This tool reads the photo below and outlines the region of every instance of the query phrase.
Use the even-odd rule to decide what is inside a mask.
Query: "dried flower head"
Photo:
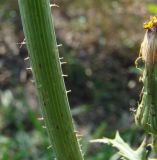
[[[144,63],[151,64],[155,64],[153,63],[157,61],[157,17],[156,16],[150,17],[150,20],[148,22],[144,23],[144,29],[146,29],[146,33],[145,34],[144,39],[141,45],[141,52],[140,50],[142,57],[142,59],[146,62]]]

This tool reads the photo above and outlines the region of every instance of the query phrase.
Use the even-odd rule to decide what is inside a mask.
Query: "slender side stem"
[[[22,21],[26,42],[30,57],[32,68],[33,74],[36,84],[38,91],[40,101],[42,105],[42,110],[49,136],[55,152],[57,160],[83,160],[83,158],[77,138],[74,129],[73,123],[66,91],[64,81],[62,76],[62,72],[60,64],[58,51],[54,29],[49,0],[18,0]]]

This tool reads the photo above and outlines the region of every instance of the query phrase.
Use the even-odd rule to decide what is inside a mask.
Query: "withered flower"
[[[142,42],[139,56],[135,62],[137,65],[140,58],[144,63],[144,69],[141,69],[142,71],[143,91],[142,89],[142,99],[139,105],[135,116],[135,120],[136,124],[140,126],[149,133],[156,134],[157,132],[157,17],[153,16],[155,17],[150,17],[150,19],[146,24],[145,22],[143,27],[147,30],[146,31],[143,42]]]

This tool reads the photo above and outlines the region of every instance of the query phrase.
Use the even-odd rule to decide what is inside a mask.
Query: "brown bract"
[[[145,62],[147,64],[154,64],[154,62],[157,62],[157,32],[155,31],[153,31],[149,29],[147,29],[145,34],[144,39],[141,45],[141,52],[140,50],[142,57],[142,58]]]

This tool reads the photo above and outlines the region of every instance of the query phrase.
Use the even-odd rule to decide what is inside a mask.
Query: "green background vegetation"
[[[100,138],[104,136],[110,137],[114,137],[115,131],[119,130],[123,138],[129,143],[136,147],[141,141],[143,137],[143,131],[137,129],[134,124],[133,115],[129,112],[130,108],[136,108],[142,84],[138,80],[139,74],[134,66],[134,60],[136,59],[144,33],[142,26],[143,22],[147,20],[150,15],[157,13],[157,6],[153,1],[133,0],[88,0],[82,1],[61,0],[55,2],[61,7],[53,9],[52,13],[54,17],[58,44],[62,43],[64,46],[59,48],[60,52],[60,57],[64,57],[64,61],[69,63],[63,66],[64,73],[70,76],[65,79],[67,89],[71,89],[72,93],[69,96],[72,112],[77,129],[83,136],[81,141],[83,145],[83,150],[86,160],[114,160],[118,159],[115,151],[110,147],[98,144],[89,144],[89,139]],[[47,149],[49,142],[46,131],[42,127],[44,123],[37,120],[41,115],[40,107],[38,103],[34,86],[31,82],[32,78],[32,74],[24,69],[29,66],[29,62],[24,62],[24,59],[28,54],[25,46],[20,48],[16,43],[22,42],[24,38],[22,28],[17,1],[2,0],[0,6],[0,68],[1,66],[0,76],[0,160],[6,160],[10,159],[17,160],[48,160],[52,159],[53,153],[51,148]]]

